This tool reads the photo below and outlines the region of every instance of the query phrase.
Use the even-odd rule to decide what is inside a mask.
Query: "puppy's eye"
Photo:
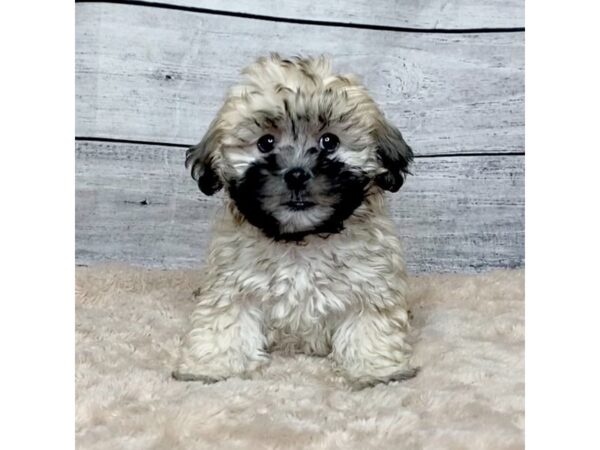
[[[327,133],[322,136],[321,137],[319,141],[319,146],[322,150],[331,151],[335,150],[338,147],[339,143],[339,138],[335,135],[331,133]]]
[[[257,145],[258,149],[263,153],[267,153],[273,150],[275,144],[275,140],[274,136],[273,136],[269,134],[263,136],[258,140]]]

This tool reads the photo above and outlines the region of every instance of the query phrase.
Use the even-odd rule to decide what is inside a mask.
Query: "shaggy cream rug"
[[[332,372],[328,359],[302,356],[286,357],[275,355],[269,367],[249,380],[232,379],[212,385],[180,382],[170,379],[180,339],[193,306],[192,293],[197,287],[197,275],[190,271],[153,271],[116,266],[77,268],[76,307],[76,431],[78,448],[101,449],[438,449],[511,449],[524,447],[524,275],[522,271],[495,272],[482,275],[440,275],[412,278],[410,300],[416,344],[414,362],[422,368],[416,379],[354,391]]]

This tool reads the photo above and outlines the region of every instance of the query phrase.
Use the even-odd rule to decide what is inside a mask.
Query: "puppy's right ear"
[[[192,177],[198,184],[199,189],[206,195],[212,195],[218,191],[223,187],[223,183],[217,171],[217,151],[219,144],[219,133],[217,132],[216,120],[210,125],[209,129],[199,144],[189,148],[186,153],[185,165],[188,169],[191,165],[191,173]]]

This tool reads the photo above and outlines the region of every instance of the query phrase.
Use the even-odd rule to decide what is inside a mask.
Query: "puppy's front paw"
[[[200,382],[204,384],[212,384],[230,377],[236,375],[235,371],[228,367],[222,364],[222,359],[217,357],[208,361],[201,362],[191,358],[184,348],[183,354],[176,367],[171,374],[173,379],[180,381],[191,381]]]
[[[342,372],[342,374],[353,388],[358,390],[374,386],[381,383],[386,384],[392,382],[402,382],[413,378],[419,373],[419,368],[415,368],[409,366],[385,375],[377,374],[369,374],[359,375],[346,373]]]
[[[174,370],[172,373],[172,378],[178,381],[195,381],[200,382],[204,384],[211,384],[216,383],[219,379],[210,376],[181,372],[178,370]]]
[[[388,377],[382,382],[386,383],[396,381],[401,382],[416,377],[420,369],[420,368],[410,367],[406,369],[393,374]]]

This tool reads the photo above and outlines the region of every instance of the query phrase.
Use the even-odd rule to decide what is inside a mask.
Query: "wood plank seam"
[[[150,145],[178,148],[188,148],[195,144],[183,144],[163,142],[124,139],[114,138],[94,137],[76,136],[74,141],[89,142],[120,143],[121,144]],[[427,158],[450,157],[501,156],[524,156],[526,152],[462,152],[460,153],[426,154],[415,154],[414,158]]]
[[[132,0],[75,0],[75,3],[101,3],[136,6],[174,10],[204,14],[226,16],[256,20],[308,25],[359,29],[411,33],[442,34],[474,34],[497,33],[525,33],[525,27],[454,28],[420,28],[358,23],[304,19],[237,12],[163,3]]]

